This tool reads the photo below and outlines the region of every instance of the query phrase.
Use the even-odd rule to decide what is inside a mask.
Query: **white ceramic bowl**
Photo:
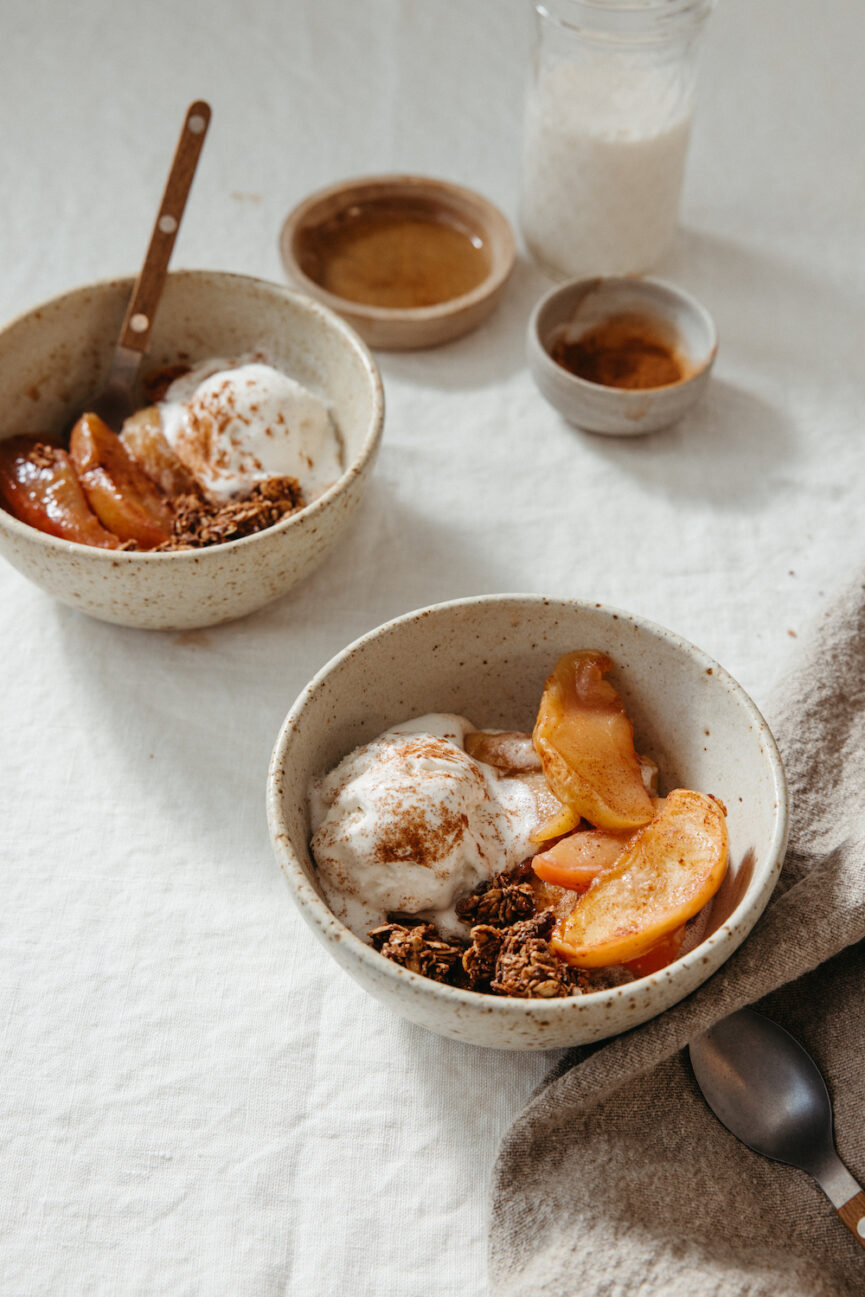
[[[282,286],[239,275],[204,270],[174,272],[168,278],[143,371],[164,364],[263,351],[273,363],[329,401],[344,442],[345,469],[338,481],[306,509],[258,534],[202,550],[160,554],[108,551],[55,538],[24,524],[0,508],[0,551],[18,570],[57,599],[101,619],[129,626],[161,629],[202,627],[242,616],[287,592],[322,560],[358,508],[376,456],[383,426],[384,402],[380,374],[365,345],[345,323],[325,307]],[[4,414],[0,437],[61,431],[102,387],[133,282],[125,279],[81,287],[24,314],[0,331],[0,399]]]
[[[273,752],[268,783],[268,815],[274,850],[302,916],[340,965],[371,994],[407,1018],[447,1037],[486,1046],[516,1049],[541,1049],[581,1044],[613,1035],[660,1013],[702,984],[744,940],[768,901],[782,862],[787,830],[787,795],[783,768],[772,735],[756,707],[732,677],[705,654],[668,630],[599,604],[502,595],[437,605],[394,620],[356,641],[324,667],[301,694],[289,712]],[[331,769],[347,752],[397,722],[431,711],[462,712],[480,727],[531,729],[545,680],[560,654],[582,647],[606,651],[617,665],[611,678],[635,724],[637,747],[659,762],[662,789],[682,785],[715,794],[727,805],[732,865],[714,907],[710,934],[700,946],[667,968],[628,985],[573,998],[535,1001],[489,996],[438,984],[386,960],[338,921],[322,898],[308,849],[310,830],[307,794],[310,778]]]
[[[654,431],[676,422],[696,402],[705,389],[717,350],[717,332],[710,314],[696,299],[682,290],[661,280],[637,277],[606,277],[571,281],[551,290],[540,300],[531,317],[527,333],[527,357],[530,370],[543,396],[569,421],[588,431],[615,436],[635,436]],[[551,346],[564,330],[576,337],[616,315],[636,315],[656,321],[661,331],[676,343],[676,349],[687,363],[687,376],[673,385],[649,389],[630,390],[599,384],[574,375],[551,358]]]

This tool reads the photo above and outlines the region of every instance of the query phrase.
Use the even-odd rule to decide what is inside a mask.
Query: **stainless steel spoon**
[[[86,409],[96,414],[115,432],[119,432],[123,422],[134,410],[132,388],[143,356],[148,349],[153,322],[164,285],[169,261],[177,235],[211,116],[210,106],[205,101],[195,101],[187,110],[144,262],[130,298],[104,388]]]
[[[690,1060],[700,1089],[713,1113],[732,1134],[758,1153],[808,1172],[820,1185],[855,1238],[865,1248],[865,1193],[838,1156],[834,1143],[831,1099],[819,1069],[800,1043],[776,1023],[750,1009],[743,1009],[725,1018],[689,1045]]]

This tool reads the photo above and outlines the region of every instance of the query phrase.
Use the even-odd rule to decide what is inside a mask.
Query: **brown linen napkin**
[[[753,1154],[722,1128],[703,1102],[681,1047],[726,1014],[769,995],[761,1008],[800,1038],[826,1075],[835,1106],[838,1150],[859,1180],[865,1180],[865,941],[865,889],[865,584],[859,581],[823,621],[785,679],[782,705],[766,709],[787,766],[793,818],[788,854],[773,900],[747,941],[705,986],[660,1017],[604,1045],[569,1052],[505,1137],[494,1173],[490,1246],[491,1290],[495,1297],[825,1297],[865,1295],[865,1255],[810,1177]]]

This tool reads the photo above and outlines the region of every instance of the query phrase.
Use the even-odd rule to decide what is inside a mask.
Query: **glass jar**
[[[694,102],[697,45],[713,0],[536,0],[537,33],[525,117],[520,220],[526,244],[538,262],[554,275],[585,276],[601,273],[638,273],[650,269],[669,246],[676,224]]]

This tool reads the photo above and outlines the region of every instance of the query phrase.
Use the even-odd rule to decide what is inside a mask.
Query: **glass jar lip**
[[[592,39],[641,43],[663,42],[691,34],[703,26],[716,0],[533,0],[533,6],[539,18]]]

